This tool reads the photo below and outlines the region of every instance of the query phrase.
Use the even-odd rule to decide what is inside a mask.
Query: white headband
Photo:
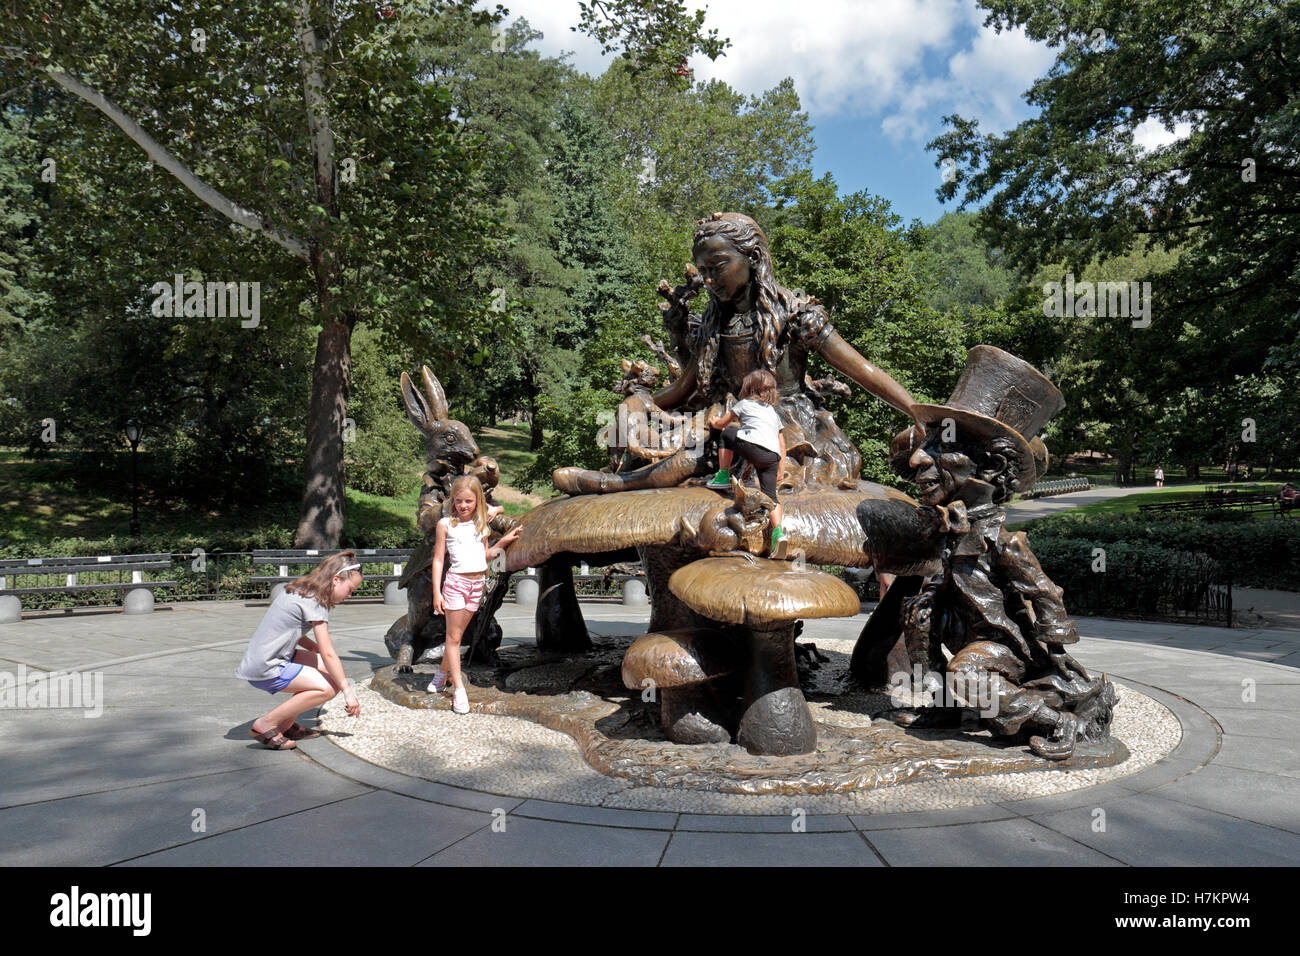
[[[337,573],[337,575],[340,575],[351,570],[360,569],[361,565],[359,563],[355,563],[346,566],[340,569]]]

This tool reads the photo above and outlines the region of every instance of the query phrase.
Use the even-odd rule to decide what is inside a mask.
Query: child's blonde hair
[[[459,523],[454,504],[457,495],[466,490],[472,491],[476,500],[473,520],[477,531],[482,533],[487,525],[487,504],[481,483],[475,475],[464,475],[457,479],[452,485],[449,497],[450,509],[450,524],[454,527]]]
[[[308,574],[292,581],[285,586],[286,591],[314,599],[325,608],[334,607],[332,581],[335,576],[362,575],[358,567],[345,572],[341,570],[349,565],[357,564],[355,552],[350,550],[337,553],[327,558]]]
[[[747,374],[742,382],[739,399],[754,398],[767,404],[775,406],[781,401],[775,377],[771,372],[761,369],[757,369]]]

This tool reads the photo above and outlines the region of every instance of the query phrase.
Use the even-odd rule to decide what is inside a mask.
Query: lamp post
[[[130,530],[131,536],[138,536],[140,531],[138,512],[138,498],[137,467],[136,453],[142,433],[142,426],[136,419],[132,418],[126,423],[125,430],[127,439],[131,446],[132,455],[131,459],[132,467],[132,516]]]

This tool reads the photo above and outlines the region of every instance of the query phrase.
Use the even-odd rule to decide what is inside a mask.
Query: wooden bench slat
[[[99,574],[147,571],[170,570],[171,566],[170,562],[158,563],[123,565],[66,565],[57,567],[33,568],[26,567],[14,568],[0,568],[0,575],[13,577],[24,576],[43,576],[77,574]]]
[[[8,570],[17,568],[60,569],[72,565],[84,565],[93,566],[99,570],[113,570],[125,564],[152,563],[159,563],[166,566],[171,564],[172,558],[170,554],[152,554],[148,555],[132,555],[116,556],[110,561],[99,561],[96,556],[65,557],[30,559],[8,559],[0,560],[0,569]]]
[[[174,581],[146,581],[144,582],[126,582],[53,586],[21,588],[9,588],[0,590],[0,595],[16,595],[40,593],[86,591],[105,590],[129,590],[141,588],[149,589],[177,586],[178,582]]]

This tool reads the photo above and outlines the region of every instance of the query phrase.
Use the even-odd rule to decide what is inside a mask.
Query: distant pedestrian
[[[1154,473],[1155,483],[1157,488],[1162,488],[1164,484],[1164,472],[1162,467],[1158,465],[1155,469]]]
[[[293,696],[254,721],[249,734],[272,750],[295,749],[294,741],[320,736],[319,731],[303,728],[295,722],[301,713],[324,704],[342,691],[349,716],[360,716],[360,705],[346,677],[328,631],[329,610],[348,599],[363,579],[354,551],[342,551],[324,560],[310,573],[291,582],[271,604],[243,655],[235,675],[272,694],[287,692]],[[314,632],[315,640],[306,636]]]

